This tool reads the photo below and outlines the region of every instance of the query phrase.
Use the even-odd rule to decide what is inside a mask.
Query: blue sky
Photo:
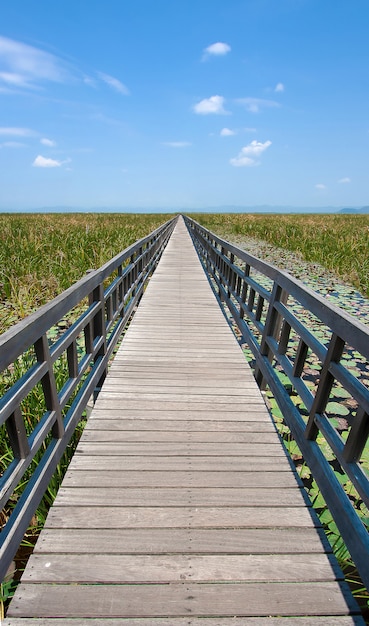
[[[130,0],[2,0],[0,10],[0,210],[22,210],[65,205],[82,209],[107,208],[184,209],[239,205],[249,207],[267,205],[303,207],[356,206],[369,205],[369,0]]]

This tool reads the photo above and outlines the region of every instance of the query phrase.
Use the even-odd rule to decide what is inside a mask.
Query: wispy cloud
[[[231,129],[226,127],[220,130],[220,136],[232,136],[239,135],[245,133],[254,133],[258,130],[254,127],[247,127],[235,128]]]
[[[220,136],[233,136],[237,134],[235,130],[230,129],[226,127],[220,130]]]
[[[123,95],[130,95],[130,92],[128,88],[121,81],[114,77],[108,74],[101,72],[97,72],[98,77],[110,87],[115,91]]]
[[[62,165],[70,162],[70,158],[63,161],[57,160],[50,158],[43,157],[42,155],[38,155],[32,163],[33,167],[44,168],[50,168],[61,167]]]
[[[185,141],[174,141],[170,142],[163,142],[163,145],[170,147],[177,148],[183,148],[188,147],[192,145],[191,142]]]
[[[280,93],[285,91],[285,87],[283,83],[280,82],[275,86],[274,91],[276,93]]]
[[[4,37],[0,37],[0,85],[6,86],[12,88],[34,89],[39,87],[44,81],[64,82],[68,76],[68,72],[63,62],[53,55],[49,53],[29,45]]]
[[[46,146],[49,147],[54,147],[56,146],[56,142],[50,139],[46,138],[41,138],[40,141],[41,144]]]
[[[254,140],[249,144],[247,146],[243,147],[237,157],[230,159],[230,164],[235,167],[248,167],[255,166],[260,164],[259,158],[264,151],[273,143],[269,140],[263,143]]]
[[[21,142],[15,141],[5,141],[7,142],[0,143],[0,147],[3,148],[22,148],[26,146],[27,144]]]
[[[205,48],[203,52],[202,61],[206,61],[208,59],[213,56],[224,56],[230,52],[231,51],[231,47],[226,43],[222,42],[217,42],[215,43],[210,45],[206,48]]]
[[[323,190],[327,189],[326,185],[321,183],[319,183],[315,185],[315,188],[318,190]]]
[[[235,103],[245,106],[248,112],[254,113],[258,113],[261,109],[268,108],[280,107],[280,104],[278,102],[271,100],[248,97],[246,98],[236,99]]]
[[[19,127],[0,127],[0,135],[4,136],[23,137],[31,137],[37,135],[37,133],[31,129]]]
[[[348,177],[344,177],[340,179],[339,178],[338,183],[342,184],[346,184],[351,183],[351,179]]]
[[[202,100],[193,107],[194,113],[204,115],[211,114],[229,114],[224,108],[225,97],[216,95],[206,99]]]

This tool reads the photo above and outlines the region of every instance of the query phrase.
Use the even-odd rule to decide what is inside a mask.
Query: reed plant
[[[90,269],[97,269],[121,251],[165,222],[170,216],[163,214],[0,214],[0,332],[3,332],[16,322],[25,317],[77,281]]]
[[[222,238],[234,241],[238,238],[251,237],[299,254],[305,261],[318,263],[358,289],[364,296],[369,297],[369,215],[333,214],[259,214],[195,214],[190,216]]]

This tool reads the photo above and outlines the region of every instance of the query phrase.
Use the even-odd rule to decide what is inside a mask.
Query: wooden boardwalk
[[[207,626],[236,625],[342,626],[365,623],[354,616],[356,608],[315,519],[306,503],[302,489],[288,461],[251,372],[211,290],[181,218],[117,354],[61,488],[4,622],[5,626],[44,625]]]

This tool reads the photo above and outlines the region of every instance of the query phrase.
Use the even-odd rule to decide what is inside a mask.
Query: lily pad
[[[345,416],[349,414],[350,412],[348,408],[342,404],[337,402],[332,401],[334,402],[329,402],[327,405],[326,410],[328,413],[337,415],[341,416]]]

